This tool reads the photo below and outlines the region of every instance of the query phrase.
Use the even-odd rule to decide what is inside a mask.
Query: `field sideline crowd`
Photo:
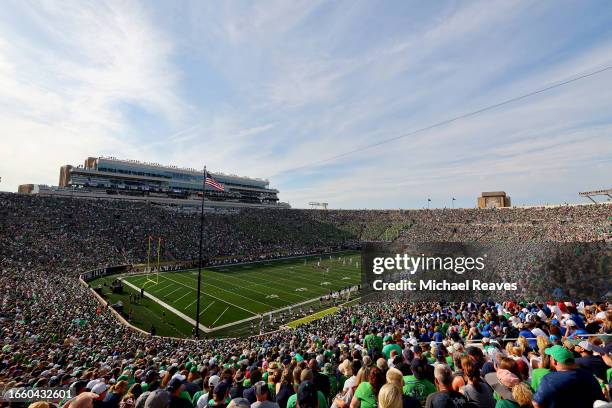
[[[198,216],[138,203],[105,202],[0,194],[0,329],[3,335],[0,353],[0,392],[15,388],[70,387],[75,397],[51,403],[35,402],[33,408],[48,408],[51,404],[73,408],[391,408],[515,407],[578,408],[604,405],[609,401],[612,370],[612,306],[608,300],[594,302],[584,298],[569,302],[519,301],[444,303],[394,301],[366,303],[343,308],[339,312],[297,328],[242,339],[176,340],[147,336],[124,327],[77,281],[78,274],[92,268],[145,261],[148,236],[164,237],[163,257],[167,260],[190,260],[197,254]],[[452,241],[513,242],[603,242],[610,237],[612,209],[609,205],[492,210],[459,209],[378,211],[243,210],[234,214],[206,214],[205,253],[235,261],[328,251],[367,240],[391,238],[406,242]],[[2,401],[3,405],[28,407],[28,403]],[[536,283],[537,275],[519,277]]]

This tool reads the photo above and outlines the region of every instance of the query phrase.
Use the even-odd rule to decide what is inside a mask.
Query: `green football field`
[[[360,284],[360,257],[358,251],[328,255],[277,260],[255,263],[209,268],[202,270],[200,301],[200,323],[210,329],[215,328],[291,306],[297,311],[301,304],[345,287]],[[185,271],[123,277],[123,281],[145,291],[156,299],[174,309],[184,316],[195,320],[197,296],[197,270]],[[306,303],[302,309],[307,310],[310,306]],[[172,308],[165,313],[172,314]]]

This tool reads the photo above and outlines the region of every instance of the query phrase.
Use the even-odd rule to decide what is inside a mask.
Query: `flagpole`
[[[204,212],[204,201],[206,181],[206,166],[204,166],[203,181],[202,188],[203,186],[201,206],[200,227],[199,253],[198,272],[197,296],[196,305],[196,315],[195,322],[196,320],[195,331],[195,337],[199,339],[200,308],[201,286],[202,257],[203,248]]]

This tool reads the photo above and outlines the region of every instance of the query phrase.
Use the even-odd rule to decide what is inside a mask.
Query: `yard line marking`
[[[178,288],[177,288],[166,295],[165,295],[166,297],[171,295],[181,289],[180,287]]]
[[[315,290],[316,287],[321,288],[315,281],[299,276],[294,276],[292,273],[291,279],[287,278],[283,278],[279,276],[273,275],[273,279],[290,282],[291,284],[300,283],[311,288],[311,289]],[[343,286],[347,283],[336,278],[331,278],[332,272],[327,277],[333,281],[342,282]],[[298,270],[298,272],[303,274],[311,271],[305,270],[307,271]],[[281,272],[287,272],[287,270],[284,266]],[[253,274],[258,274],[261,272],[253,272]],[[338,275],[342,274],[341,270],[340,272],[337,272]],[[254,275],[258,278],[260,278],[260,275]],[[324,291],[320,293],[327,293],[327,291]],[[261,276],[262,280],[266,277]],[[250,279],[254,278],[251,275]],[[355,281],[358,281],[357,276]]]
[[[198,299],[196,298],[194,301],[184,308],[184,310],[185,310],[189,309],[192,305],[196,303]]]
[[[215,327],[214,326],[216,323],[223,315],[229,308],[229,305],[218,317],[211,325],[211,327]]]
[[[262,292],[254,289],[236,284],[232,282],[232,286],[249,291],[249,292],[253,292],[259,295],[263,295],[265,296],[271,294],[267,292]],[[215,275],[207,275],[207,278],[210,279],[212,278],[215,282],[222,282],[222,278],[216,276],[215,271],[210,271]],[[254,285],[261,286],[268,288],[270,287],[268,286],[254,282],[250,282]],[[228,276],[224,278],[231,278],[235,280],[242,282],[239,278]],[[285,292],[285,294],[292,295],[296,295],[290,292]],[[267,306],[276,307],[276,305],[272,305],[265,303]],[[217,286],[213,284],[207,283],[212,285],[216,287]],[[259,272],[257,272],[250,272],[255,274]],[[191,277],[187,276],[187,278],[192,279]],[[277,290],[282,291],[281,288]],[[302,297],[300,297],[296,300],[298,300]],[[257,303],[263,303],[262,301]]]
[[[209,293],[206,293],[201,290],[200,295],[204,294],[226,304],[229,304],[235,307],[250,313],[251,314],[256,315],[259,314],[243,307],[234,304],[225,300],[219,298]],[[172,281],[182,286],[189,288],[190,290],[194,290],[193,288],[178,281],[162,275],[159,275],[164,278]],[[233,293],[218,287],[211,285],[216,288],[222,290],[226,292]],[[255,300],[241,296],[252,302]],[[271,306],[269,305],[263,304],[266,306]]]
[[[213,300],[213,302],[208,305],[200,314],[200,316],[209,308],[213,305],[212,304],[216,303],[217,302]]]
[[[275,307],[277,306],[262,302],[257,300],[228,290],[208,282],[202,284],[211,286],[216,289],[224,292],[229,293],[233,296],[237,296],[243,298],[252,303],[258,303],[267,307]],[[229,304],[250,312],[251,313],[255,313],[248,310],[224,300],[218,298],[214,296],[207,292],[207,295],[217,299],[224,303]],[[193,279],[187,275],[186,278],[197,282],[197,279]],[[240,287],[244,289],[244,287]]]
[[[329,290],[322,289],[320,285],[314,285],[312,280],[298,276],[292,276],[292,279],[282,278],[279,276],[274,276],[275,279],[295,283],[295,281],[302,281],[314,291],[320,294],[326,294]],[[347,282],[341,280],[339,276],[346,274],[345,268],[338,268],[337,270],[331,271],[327,275],[327,279],[341,283],[345,286]],[[230,291],[233,295],[242,297],[251,301],[271,307],[276,307],[276,306],[237,294]],[[266,294],[259,291],[246,287],[232,283],[233,286],[260,294]],[[252,271],[245,274],[239,274],[242,276],[248,276],[252,279],[254,274],[259,278],[261,272],[257,271]],[[228,291],[212,283],[206,283],[209,285],[223,291],[228,292]],[[287,272],[287,268],[283,265],[279,265],[279,272]],[[208,277],[215,281],[213,282],[221,281],[221,279],[210,275]],[[281,291],[287,294],[296,295],[295,293],[289,292],[279,289]],[[231,271],[229,275],[232,279],[241,279],[232,275]],[[190,276],[185,275],[186,279],[197,281]],[[301,273],[308,273],[313,272],[308,269]],[[299,296],[303,299],[307,299],[308,297]],[[213,268],[212,273],[216,272]],[[262,275],[261,279],[265,279]],[[225,302],[230,304],[232,302]],[[258,284],[260,286],[264,285]]]
[[[189,292],[186,293],[182,296],[174,301],[173,303],[179,302],[178,301],[183,299],[185,297],[191,293]]]
[[[170,284],[165,286],[161,285],[159,286],[164,286],[159,289],[156,289],[155,292],[158,296],[162,296],[163,298],[163,292],[169,288],[170,288],[174,285],[171,283]]]
[[[157,298],[153,295],[145,291],[144,296],[147,297],[157,303],[161,306],[170,311],[189,323],[195,326],[196,322],[191,318],[180,311]],[[137,286],[130,282],[126,280],[124,282],[133,289],[138,290],[140,289]],[[209,328],[200,323],[199,328],[207,333],[211,332]]]

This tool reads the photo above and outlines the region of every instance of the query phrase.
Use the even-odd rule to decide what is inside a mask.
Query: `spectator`
[[[462,394],[452,390],[452,382],[453,378],[452,373],[449,367],[445,365],[437,365],[434,370],[435,383],[438,391],[427,396],[425,408],[456,408],[469,407],[467,399]]]
[[[544,350],[551,358],[551,367],[555,369],[541,379],[539,388],[533,399],[533,406],[536,408],[566,408],[592,407],[593,403],[598,400],[603,399],[601,389],[597,381],[590,373],[576,366],[573,354],[562,346],[556,345]]]
[[[255,403],[251,404],[251,408],[279,408],[279,405],[275,402],[270,402],[270,391],[268,385],[264,381],[260,381],[255,384],[255,392],[257,401]]]

